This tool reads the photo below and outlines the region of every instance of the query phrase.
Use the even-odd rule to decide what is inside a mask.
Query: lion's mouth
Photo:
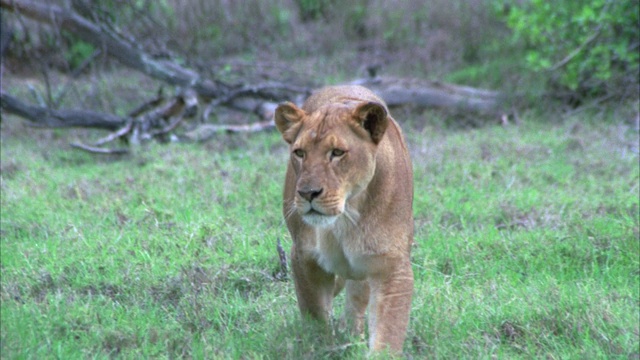
[[[305,223],[312,226],[317,227],[323,227],[330,226],[334,223],[338,216],[333,215],[329,215],[319,211],[311,207],[306,213],[302,214],[302,218]]]

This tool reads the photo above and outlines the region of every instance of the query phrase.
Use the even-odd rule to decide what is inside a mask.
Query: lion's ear
[[[381,104],[377,102],[369,102],[358,105],[354,111],[354,115],[359,121],[362,127],[370,134],[372,140],[376,145],[380,142],[385,132],[389,122],[386,108]]]
[[[292,143],[295,138],[303,117],[306,115],[304,111],[291,102],[283,102],[275,109],[274,119],[276,127],[283,137],[286,142]]]

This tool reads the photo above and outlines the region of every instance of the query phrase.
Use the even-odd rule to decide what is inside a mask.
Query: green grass
[[[24,130],[11,117],[2,122],[0,223],[1,319],[0,355],[5,359],[88,358],[364,358],[366,345],[341,333],[329,338],[299,317],[292,283],[274,278],[279,268],[276,244],[279,238],[287,249],[291,242],[281,217],[281,186],[288,149],[276,133],[219,137],[204,145],[151,144],[124,158],[95,157],[62,145],[70,133],[50,130]],[[531,114],[517,127],[486,127],[476,130],[452,131],[430,126],[405,128],[414,162],[416,243],[412,258],[416,280],[411,321],[404,351],[414,358],[535,358],[568,359],[633,357],[639,355],[640,290],[637,133],[613,121],[589,121],[590,114],[555,125]],[[413,125],[424,119],[410,119]]]

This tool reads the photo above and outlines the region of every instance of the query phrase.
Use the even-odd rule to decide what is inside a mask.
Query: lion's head
[[[275,112],[275,122],[285,141],[290,144],[290,165],[295,175],[295,195],[291,211],[296,211],[307,225],[322,227],[332,225],[340,216],[345,215],[353,222],[357,213],[349,211],[348,200],[362,193],[373,177],[376,170],[376,151],[389,123],[386,107],[377,102],[334,103],[322,106],[309,114],[288,101],[280,105]]]

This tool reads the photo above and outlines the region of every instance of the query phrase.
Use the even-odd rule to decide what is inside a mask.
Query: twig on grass
[[[94,143],[94,146],[99,146],[112,141],[123,136],[131,131],[133,123],[133,121],[129,120],[125,126],[115,132],[112,133],[100,139]]]
[[[278,253],[279,259],[279,267],[280,265],[279,271],[274,274],[274,277],[279,280],[286,280],[287,278],[288,270],[286,254],[284,250],[283,249],[280,238],[278,238],[277,241],[276,249]]]
[[[257,122],[249,124],[241,124],[237,125],[229,124],[204,124],[189,132],[184,134],[183,136],[185,140],[202,142],[210,139],[217,133],[221,132],[232,133],[243,133],[258,132],[273,128],[276,126],[272,120]]]
[[[323,351],[327,354],[333,354],[342,353],[344,352],[351,347],[352,347],[365,344],[365,342],[350,342],[344,344],[324,349]]]
[[[69,144],[73,147],[89,152],[99,154],[115,154],[119,155],[128,154],[130,150],[121,148],[113,149],[104,148],[92,146],[78,142]]]

